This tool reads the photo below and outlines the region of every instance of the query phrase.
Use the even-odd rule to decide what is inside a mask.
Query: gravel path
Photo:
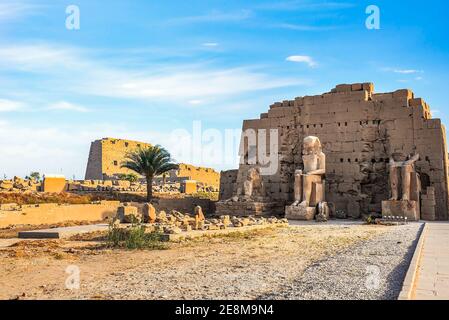
[[[327,224],[294,225],[288,228],[278,228],[242,235],[204,239],[171,245],[168,250],[143,251],[82,249],[79,242],[52,241],[48,242],[25,242],[20,246],[0,249],[0,270],[4,271],[0,282],[0,298],[21,297],[27,299],[242,299],[394,299],[398,294],[411,257],[421,224],[393,227],[366,225],[360,223],[339,223],[333,221]],[[80,290],[68,290],[65,286],[67,277],[66,268],[74,265],[80,268]],[[366,280],[374,280],[369,283],[375,289],[367,289]],[[76,248],[70,252],[67,248]]]
[[[364,241],[351,248],[331,257],[315,263],[308,267],[302,275],[283,290],[260,296],[259,299],[323,300],[396,300],[399,294],[420,233],[422,229],[422,224],[417,223],[404,226],[392,227],[391,231],[380,235],[372,239]]]

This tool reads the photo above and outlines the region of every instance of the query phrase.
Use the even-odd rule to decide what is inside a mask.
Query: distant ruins
[[[261,114],[260,119],[243,121],[242,146],[244,160],[239,169],[221,172],[220,200],[217,204],[217,214],[238,214],[244,208],[243,213],[262,214],[269,208],[280,214],[285,214],[285,206],[290,206],[300,199],[295,193],[295,182],[299,183],[298,170],[305,170],[302,156],[304,138],[309,136],[318,137],[326,157],[324,181],[325,201],[332,204],[333,214],[340,218],[359,218],[364,215],[382,212],[382,208],[400,207],[405,204],[386,203],[390,201],[416,201],[418,218],[425,220],[448,220],[448,155],[445,129],[440,119],[432,119],[429,106],[423,99],[415,97],[413,92],[406,89],[388,93],[375,93],[373,83],[339,85],[330,92],[315,96],[307,96],[272,104],[268,112]],[[258,158],[256,165],[248,163],[247,156],[253,147],[258,151],[260,147],[259,136],[254,146],[250,146],[245,132],[249,129],[259,131],[265,128],[268,142],[271,134],[270,129],[278,129],[278,142],[277,173],[262,176],[264,199],[242,199],[240,195],[247,180],[249,170],[262,167]],[[395,163],[407,169],[392,169]],[[396,198],[405,194],[405,198]]]
[[[122,174],[129,174],[134,172],[124,168],[121,168],[121,164],[126,157],[127,153],[140,148],[144,148],[150,145],[142,142],[110,138],[104,138],[91,143],[88,162],[86,171],[85,180],[111,180],[115,179]],[[181,182],[187,180],[193,180],[205,186],[212,186],[218,190],[220,174],[213,169],[198,167],[186,164],[180,164],[179,169],[169,172],[166,178],[167,182]]]

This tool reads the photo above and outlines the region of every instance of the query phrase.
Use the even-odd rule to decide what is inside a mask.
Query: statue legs
[[[322,181],[322,177],[318,175],[302,175],[302,182],[303,180],[302,189],[302,202],[298,205],[302,206],[307,207],[311,204],[310,203],[312,195],[313,184],[316,183],[321,183]]]
[[[293,205],[296,206],[301,202],[303,194],[303,178],[302,170],[298,170],[295,172],[294,189],[294,201]]]
[[[404,165],[402,168],[402,194],[402,200],[408,200],[410,199],[411,181],[411,173],[414,171],[412,165]]]
[[[398,200],[398,190],[399,172],[398,168],[393,166],[390,166],[390,186],[392,195],[390,199],[392,201]]]

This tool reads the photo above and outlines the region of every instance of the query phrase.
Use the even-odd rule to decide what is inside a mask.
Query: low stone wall
[[[61,223],[69,221],[98,221],[115,216],[120,203],[119,201],[102,201],[98,203],[74,205],[60,204],[49,204],[27,205],[13,207],[9,208],[3,206],[0,211],[0,228],[4,228],[13,225],[31,225],[52,224]]]

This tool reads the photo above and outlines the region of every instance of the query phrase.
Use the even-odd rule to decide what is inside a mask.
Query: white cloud
[[[74,93],[119,98],[154,100],[175,101],[182,103],[190,100],[211,97],[235,96],[239,94],[296,85],[304,83],[301,79],[282,77],[277,78],[263,73],[255,67],[236,67],[232,68],[216,67],[207,62],[199,64],[168,64],[149,65],[131,69],[121,66],[119,61],[105,61],[95,56],[96,52],[90,52],[68,47],[60,47],[41,44],[37,45],[0,47],[0,69],[27,72],[42,76],[46,82],[46,87],[50,86],[54,89],[70,91]],[[313,60],[306,60],[309,65],[314,65]]]
[[[351,8],[356,6],[356,4],[347,2],[326,1],[320,2],[313,2],[301,0],[295,0],[291,1],[279,1],[271,3],[260,4],[257,8],[263,10],[281,10],[292,11],[296,10],[305,11],[329,11],[345,9]]]
[[[5,22],[11,20],[22,18],[36,11],[38,7],[22,1],[18,0],[14,1],[7,1],[0,4],[0,23]]]
[[[194,100],[190,100],[187,102],[191,105],[198,105],[202,103],[202,101],[197,99],[192,99]]]
[[[0,112],[8,112],[17,111],[21,110],[24,106],[24,105],[22,102],[14,101],[6,99],[0,99]]]
[[[421,73],[422,71],[411,69],[395,69],[394,71],[395,73],[404,74],[412,74]]]
[[[227,22],[236,22],[249,19],[252,15],[252,12],[249,10],[242,10],[231,12],[224,12],[215,10],[203,15],[192,16],[180,17],[171,19],[166,23],[169,25],[192,24],[193,23],[206,23]]]
[[[34,123],[12,122],[0,121],[0,149],[2,153],[0,160],[0,178],[5,174],[10,177],[17,175],[24,176],[33,171],[50,174],[63,174],[70,179],[74,173],[78,179],[84,178],[88,157],[90,142],[105,137],[112,137],[159,143],[171,150],[176,147],[176,143],[170,139],[170,134],[166,134],[152,131],[137,131],[122,123],[110,124],[96,123],[90,124],[56,125],[52,127],[39,125]]]
[[[64,101],[59,101],[61,102],[54,103],[47,107],[47,110],[59,110],[66,111],[83,112],[83,113],[91,111],[88,108],[75,104]]]
[[[300,55],[294,55],[286,58],[286,62],[287,61],[299,63],[305,63],[310,67],[315,67],[317,64],[312,57],[308,56]]]
[[[207,43],[203,43],[202,46],[209,47],[217,47],[219,44],[215,42],[205,42]]]
[[[197,159],[197,146],[193,133],[193,127],[164,132],[135,129],[132,125],[124,123],[105,124],[96,122],[88,124],[72,124],[66,125],[56,124],[52,127],[47,125],[41,126],[37,123],[11,122],[0,120],[0,149],[2,153],[0,160],[0,177],[6,174],[9,178],[15,175],[24,176],[33,171],[38,171],[44,174],[63,174],[70,179],[74,174],[78,180],[84,178],[89,152],[90,142],[105,137],[112,137],[160,144],[166,148],[178,162],[190,163],[205,166],[217,166],[216,161],[225,161],[221,158],[213,160],[203,153],[207,146],[215,147],[217,145],[205,140],[206,128],[202,128],[201,157]],[[219,163],[224,168],[229,168],[227,163]],[[233,128],[238,133],[241,128]],[[238,145],[239,139],[234,142]],[[231,153],[237,151],[231,149]],[[232,168],[238,163],[232,164]]]
[[[278,28],[291,30],[300,31],[327,31],[336,29],[339,27],[333,26],[320,26],[310,25],[300,24],[302,25],[296,24],[286,23],[283,23],[279,24],[275,24],[271,27]]]
[[[387,72],[391,72],[399,74],[407,75],[423,73],[425,72],[423,70],[413,69],[392,68],[387,67],[388,68],[382,68],[383,71]]]

